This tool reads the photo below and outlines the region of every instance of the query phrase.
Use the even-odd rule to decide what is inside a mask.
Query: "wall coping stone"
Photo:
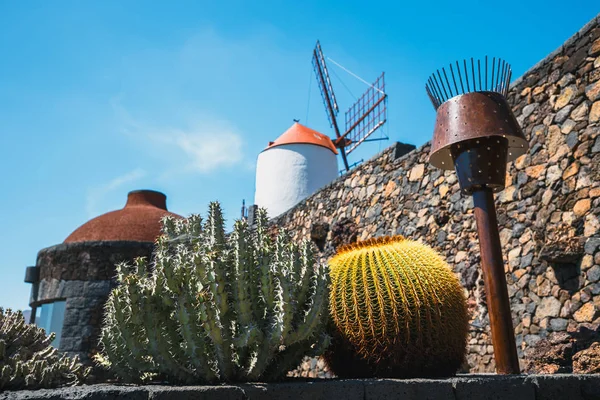
[[[416,399],[445,400],[498,400],[502,399],[517,400],[547,400],[561,398],[572,400],[588,400],[600,398],[600,375],[583,375],[567,374],[545,375],[521,375],[507,376],[491,374],[467,374],[447,379],[409,379],[405,380],[391,379],[295,379],[277,383],[248,383],[227,385],[203,386],[128,385],[108,384],[85,385],[67,388],[53,389],[10,391],[0,394],[0,399],[29,400],[67,399],[74,400],[110,400],[124,397],[135,400],[176,400],[199,399],[238,400],[255,399],[263,400],[280,399],[329,399],[370,400],[396,399],[411,400]]]

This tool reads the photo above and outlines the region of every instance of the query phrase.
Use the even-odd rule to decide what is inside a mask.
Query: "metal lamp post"
[[[501,374],[516,374],[520,373],[498,228],[494,199],[494,193],[504,189],[507,162],[515,159],[526,152],[528,143],[506,100],[511,76],[510,66],[505,61],[493,59],[489,69],[487,56],[482,69],[481,60],[463,61],[462,67],[457,61],[455,69],[451,63],[449,73],[444,69],[432,75],[426,85],[426,90],[437,112],[436,122],[429,160],[434,167],[456,171],[462,193],[473,196],[475,215],[477,223],[482,265],[497,372]]]

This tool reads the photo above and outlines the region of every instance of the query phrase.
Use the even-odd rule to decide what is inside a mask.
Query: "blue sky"
[[[204,212],[210,200],[220,200],[230,222],[238,216],[242,200],[253,203],[255,161],[259,152],[292,124],[294,118],[324,133],[331,133],[311,70],[311,52],[318,38],[326,55],[371,82],[382,71],[386,71],[389,112],[385,131],[392,140],[364,145],[350,160],[366,159],[396,140],[422,146],[430,137],[435,115],[423,88],[429,72],[465,56],[500,56],[512,63],[514,79],[555,49],[600,11],[591,1],[463,2],[434,2],[272,1],[23,1],[0,0],[0,164],[1,174],[0,219],[1,267],[0,306],[26,309],[30,287],[23,282],[25,266],[34,265],[38,250],[62,242],[74,229],[92,217],[124,206],[127,191],[144,188],[166,192],[169,210],[181,214]],[[345,111],[366,86],[330,64],[341,111]]]

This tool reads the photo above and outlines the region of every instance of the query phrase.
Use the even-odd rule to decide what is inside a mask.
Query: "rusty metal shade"
[[[528,142],[525,138],[521,129],[504,97],[497,92],[474,92],[456,96],[445,102],[438,108],[429,161],[433,166],[443,169],[455,169],[451,151],[453,145],[481,138],[500,137],[508,139],[508,150],[506,162],[511,161],[525,153],[528,148]]]
[[[528,143],[506,100],[512,74],[510,65],[499,58],[494,57],[489,64],[487,55],[483,61],[471,58],[469,63],[465,59],[462,63],[449,64],[449,73],[442,67],[442,73],[438,70],[427,80],[426,91],[437,113],[429,161],[435,167],[450,170],[455,168],[456,145],[479,139],[499,137],[506,138],[508,145],[505,159],[503,154],[504,163],[516,159],[528,149]],[[488,153],[494,155],[494,146]],[[454,147],[455,157],[451,154]],[[493,143],[486,140],[488,144]]]
[[[501,137],[484,137],[452,145],[450,149],[455,169],[461,190],[465,194],[471,194],[475,191],[485,188],[489,188],[494,192],[498,192],[504,189],[505,184],[506,164],[508,152],[508,139]]]

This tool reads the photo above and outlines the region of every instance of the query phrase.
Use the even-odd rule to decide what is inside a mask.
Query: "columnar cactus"
[[[343,247],[329,262],[331,279],[330,310],[334,341],[324,356],[332,371],[340,377],[378,376],[385,377],[441,376],[454,374],[464,360],[468,330],[468,318],[466,300],[458,280],[444,261],[435,251],[425,245],[397,237],[373,239]]]
[[[119,265],[117,278],[120,284],[112,291],[107,303],[101,338],[102,351],[96,358],[99,364],[108,368],[124,381],[159,380],[182,383],[202,383],[228,381],[277,380],[298,365],[304,356],[322,353],[330,338],[324,333],[323,322],[327,316],[327,276],[324,267],[315,263],[311,244],[305,241],[300,245],[291,242],[286,233],[280,233],[274,240],[268,235],[266,211],[259,209],[256,227],[250,228],[245,221],[236,221],[231,234],[227,237],[219,203],[211,203],[206,223],[196,214],[185,220],[166,217],[163,221],[163,235],[157,239],[152,263],[137,258],[132,268],[123,264]]]
[[[70,385],[81,383],[89,373],[90,369],[82,366],[76,358],[70,358],[58,354],[58,350],[50,345],[55,336],[53,332],[47,337],[44,330],[32,324],[26,324],[23,316],[20,311],[15,312],[9,309],[4,310],[0,307],[0,391],[7,390],[50,388],[65,385]]]

